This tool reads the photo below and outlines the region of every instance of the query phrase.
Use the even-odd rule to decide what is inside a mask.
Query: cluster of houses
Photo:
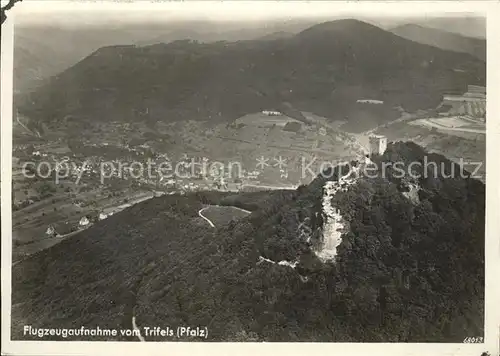
[[[261,172],[259,171],[254,170],[254,171],[243,172],[244,175],[247,179],[252,180],[256,180],[258,179]]]
[[[57,237],[65,235],[75,231],[84,229],[90,226],[94,223],[105,219],[114,214],[111,212],[107,213],[101,212],[98,213],[94,213],[88,214],[82,217],[77,224],[68,222],[57,224],[50,224],[47,228],[45,234],[49,237]]]
[[[32,156],[37,157],[45,157],[48,155],[45,153],[41,153],[41,152],[37,150],[38,151],[33,151],[32,154]]]
[[[192,191],[217,189],[228,190],[228,182],[234,180],[230,172],[226,171],[224,167],[220,165],[209,165],[208,158],[204,157],[199,160],[189,160],[185,154],[179,163],[179,167],[176,168],[180,177],[164,176],[159,179],[158,184],[167,188],[176,189],[180,191]],[[257,180],[261,172],[256,170],[252,171],[241,170],[241,178],[254,181]],[[189,181],[191,179],[201,180],[205,183],[196,183]],[[235,182],[240,181],[242,179],[236,179]],[[194,162],[196,167],[191,167]]]

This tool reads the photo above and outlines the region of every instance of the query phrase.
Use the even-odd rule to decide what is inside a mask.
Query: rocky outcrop
[[[337,248],[342,241],[342,235],[346,230],[345,222],[338,208],[332,206],[332,197],[340,191],[347,191],[348,187],[356,182],[360,167],[354,167],[345,175],[336,180],[326,182],[323,188],[322,208],[323,220],[322,236],[320,243],[315,252],[319,259],[325,262],[328,261],[334,261],[337,252]]]

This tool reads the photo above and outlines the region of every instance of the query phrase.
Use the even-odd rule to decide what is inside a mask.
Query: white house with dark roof
[[[53,225],[49,225],[46,231],[46,235],[52,237],[57,235],[57,233]]]
[[[87,216],[85,216],[80,219],[79,224],[82,227],[87,226],[91,223],[90,222]]]

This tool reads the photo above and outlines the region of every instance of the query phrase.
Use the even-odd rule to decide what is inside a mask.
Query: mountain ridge
[[[485,78],[485,64],[466,54],[458,54],[411,42],[374,26],[353,20],[346,22],[316,25],[290,38],[267,41],[248,41],[204,44],[185,41],[178,41],[161,46],[131,47],[124,53],[120,50],[103,57],[97,56],[96,52],[54,78],[45,86],[20,100],[20,111],[43,120],[56,120],[72,114],[109,118],[113,120],[137,120],[136,112],[149,107],[149,120],[176,120],[186,119],[232,121],[250,112],[260,111],[287,101],[301,111],[309,111],[333,119],[343,119],[351,113],[356,99],[376,90],[380,91],[388,107],[403,106],[410,110],[437,106],[446,90],[462,90],[469,82],[482,83]],[[323,31],[317,26],[336,27],[343,34],[330,39],[313,33]],[[345,98],[341,95],[350,88],[356,89]],[[465,71],[458,75],[452,70],[456,66]],[[352,28],[360,28],[355,31],[343,31],[342,26]],[[428,77],[434,78],[429,87]],[[371,44],[365,38],[372,38]]]
[[[431,45],[442,49],[466,53],[470,54],[484,61],[486,60],[486,40],[470,37],[447,31],[423,26],[415,24],[406,24],[389,30],[394,34],[419,43]]]

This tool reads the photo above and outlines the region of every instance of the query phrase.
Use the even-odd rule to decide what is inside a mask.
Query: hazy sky
[[[384,27],[409,22],[407,17],[416,16],[422,17],[447,16],[453,15],[444,11],[470,11],[470,6],[461,6],[454,1],[452,7],[442,3],[430,6],[414,3],[416,5],[392,3],[388,4],[376,3],[366,3],[362,4],[337,2],[285,2],[265,1],[255,2],[239,1],[235,2],[187,1],[161,3],[141,1],[130,3],[104,2],[80,2],[36,0],[25,0],[15,5],[16,24],[20,25],[40,23],[65,26],[97,25],[113,23],[162,22],[181,20],[200,20],[237,22],[268,21],[307,18],[330,19],[350,17],[363,18],[377,18],[380,25]]]

